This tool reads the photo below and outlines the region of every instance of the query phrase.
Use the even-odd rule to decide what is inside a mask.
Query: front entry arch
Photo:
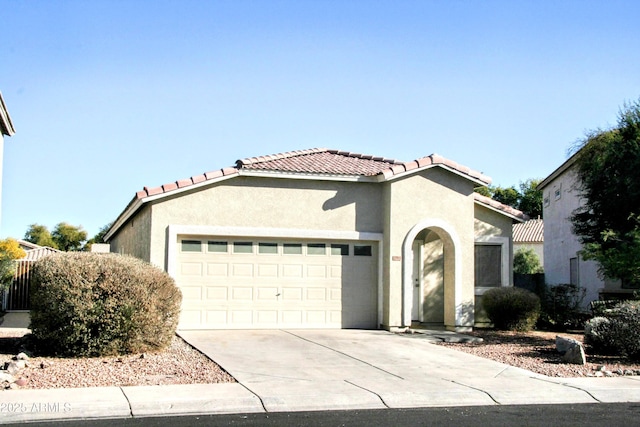
[[[461,273],[461,247],[458,235],[451,225],[440,219],[425,219],[417,224],[409,231],[404,240],[402,249],[403,255],[402,278],[403,302],[402,313],[403,327],[411,326],[413,314],[423,309],[420,304],[414,305],[414,291],[416,284],[414,275],[416,250],[416,239],[423,238],[425,230],[433,232],[442,243],[444,254],[444,261],[442,274],[444,285],[444,325],[449,329],[455,329],[459,326],[465,326],[463,319],[468,317],[463,314]],[[417,251],[419,257],[421,251]]]

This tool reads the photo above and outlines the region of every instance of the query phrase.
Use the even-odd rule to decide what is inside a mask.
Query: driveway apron
[[[410,407],[542,403],[597,402],[588,393],[534,373],[436,345],[416,335],[395,334],[385,331],[363,330],[216,330],[212,331],[179,331],[182,337],[221,366],[261,400],[265,409],[270,412],[337,409],[394,408]]]

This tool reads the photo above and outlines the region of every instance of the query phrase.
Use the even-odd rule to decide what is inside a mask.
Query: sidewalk
[[[443,334],[452,339],[465,339],[465,336],[438,331],[409,336],[381,331],[268,330],[264,331],[181,331],[180,335],[217,362],[239,381],[238,383],[187,385],[113,387],[83,389],[15,390],[2,392],[0,403],[0,423],[74,419],[120,418],[170,415],[221,414],[296,411],[527,404],[553,403],[558,404],[613,402],[640,402],[640,377],[592,378],[551,378],[432,344],[430,340],[441,339]]]

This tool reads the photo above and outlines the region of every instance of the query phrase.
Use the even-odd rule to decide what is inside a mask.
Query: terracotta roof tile
[[[144,190],[136,193],[138,199],[161,194],[219,178],[236,174],[242,171],[261,171],[283,173],[321,175],[332,175],[362,177],[371,177],[379,175],[387,179],[399,174],[425,167],[440,164],[469,177],[487,184],[491,182],[489,178],[478,172],[436,154],[405,163],[397,160],[376,156],[323,148],[314,148],[243,159],[237,161],[235,167],[229,167],[208,172],[154,188],[144,187]]]
[[[534,219],[521,223],[513,224],[513,239],[514,243],[526,242],[529,243],[540,243],[544,241],[544,223],[542,219]]]

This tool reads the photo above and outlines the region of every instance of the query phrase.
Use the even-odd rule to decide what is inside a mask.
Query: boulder
[[[567,363],[583,365],[586,364],[586,357],[582,343],[577,342],[570,346],[566,351],[563,356],[563,360]]]
[[[582,344],[578,341],[574,339],[566,337],[558,336],[556,336],[556,348],[559,353],[564,354],[572,347],[576,345],[582,346]]]

